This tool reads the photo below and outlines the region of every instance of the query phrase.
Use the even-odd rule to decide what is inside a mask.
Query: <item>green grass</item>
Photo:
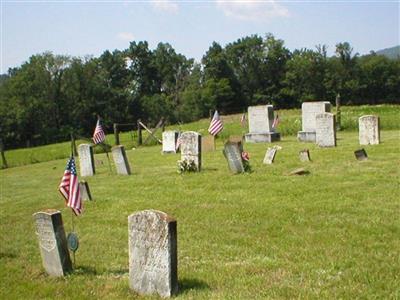
[[[371,106],[365,105],[363,106],[346,106],[342,107],[342,126],[345,131],[358,131],[358,118],[363,115],[370,114],[374,114],[379,116],[382,130],[400,130],[400,105],[383,105]],[[53,160],[68,157],[70,154],[70,143],[66,142],[52,145],[6,151],[5,154],[9,167],[12,167]],[[278,129],[282,136],[295,135],[301,130],[301,109],[281,110],[277,111],[281,120]],[[247,128],[240,125],[240,121],[241,114],[233,115],[223,116],[224,126],[224,131],[220,134],[222,139],[226,139],[231,135],[240,135],[248,132]],[[203,119],[196,122],[180,125],[175,125],[167,127],[167,129],[182,130],[194,130],[206,135],[209,124],[209,119]],[[125,132],[120,134],[120,143],[124,145],[127,150],[137,146],[137,135],[136,131]],[[114,138],[113,134],[108,134],[106,140],[110,144],[114,144]],[[147,132],[143,129],[143,141],[148,136]],[[154,139],[150,139],[149,145],[155,145],[156,143]],[[101,152],[102,148],[96,147],[95,152]],[[161,139],[161,130],[155,134]],[[77,141],[76,144],[82,143],[85,141]],[[334,107],[332,112],[336,112]]]
[[[80,247],[76,256],[76,271],[63,279],[48,278],[43,269],[32,214],[42,209],[53,208],[62,210],[66,231],[71,232],[71,213],[64,205],[57,188],[65,166],[65,159],[51,161],[1,170],[0,265],[0,299],[157,299],[157,297],[140,297],[128,289],[128,235],[127,216],[137,211],[147,209],[161,210],[175,217],[178,223],[178,271],[180,292],[176,299],[400,299],[400,247],[399,130],[382,130],[380,145],[364,147],[369,155],[369,161],[359,162],[355,160],[353,151],[359,148],[357,131],[338,132],[338,144],[336,148],[320,149],[313,144],[298,143],[294,136],[283,136],[274,165],[263,165],[262,161],[268,144],[245,144],[245,149],[250,153],[253,172],[249,174],[231,175],[222,153],[222,139],[218,140],[217,151],[204,153],[202,173],[178,175],[176,171],[176,161],[180,158],[180,154],[160,155],[161,146],[144,147],[126,151],[134,174],[126,177],[109,174],[105,154],[96,154],[96,159],[105,163],[98,166],[96,176],[87,178],[95,201],[85,203],[85,213],[76,220],[76,230],[80,238]],[[298,150],[310,148],[312,163],[299,163]],[[288,171],[302,166],[311,172],[305,176],[287,176]],[[205,120],[198,123],[197,129],[206,128],[209,122]],[[193,129],[186,124],[183,129]]]

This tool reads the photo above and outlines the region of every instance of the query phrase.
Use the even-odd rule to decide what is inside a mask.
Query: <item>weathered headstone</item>
[[[272,164],[275,158],[277,150],[277,148],[273,147],[272,148],[268,148],[265,154],[265,156],[263,162],[265,164]]]
[[[125,152],[124,146],[120,145],[112,147],[112,151],[113,159],[116,167],[117,173],[117,174],[124,175],[130,175],[131,173],[130,165]]]
[[[367,154],[365,150],[366,149],[359,149],[361,150],[356,150],[354,153],[357,160],[361,160],[361,161],[369,159],[368,158]]]
[[[80,181],[79,184],[80,188],[80,192],[82,200],[92,200],[92,198],[89,187],[88,182],[84,181]]]
[[[202,147],[201,147],[203,152],[210,152],[215,151],[216,148],[215,143],[215,137],[212,135],[202,136]]]
[[[61,213],[60,211],[50,209],[42,212],[38,212],[33,215],[36,223],[36,233],[38,236],[39,243],[42,260],[43,265],[47,273],[51,276],[63,276],[72,270],[72,265],[67,245],[67,242],[63,225]]]
[[[225,157],[227,160],[229,168],[233,173],[242,173],[245,171],[242,160],[242,146],[241,142],[231,142],[229,141],[225,143],[223,153]]]
[[[303,168],[298,168],[296,169],[295,169],[288,173],[290,174],[287,175],[291,176],[296,175],[308,175],[310,172],[307,170]]]
[[[316,115],[321,113],[330,112],[331,110],[331,106],[330,102],[303,102],[302,105],[302,131],[299,131],[297,137],[299,141],[306,142],[316,142]]]
[[[177,257],[177,222],[162,211],[146,210],[132,214],[128,217],[129,235],[129,280],[130,288],[140,294],[145,295],[156,293],[163,297],[170,297],[178,292]]]
[[[192,162],[196,165],[197,171],[201,171],[202,155],[202,150],[201,146],[202,142],[202,137],[199,133],[191,131],[181,133],[181,160],[186,162],[190,164]]]
[[[359,118],[359,141],[360,145],[366,145],[370,144],[372,145],[379,144],[380,142],[380,129],[379,118],[378,116],[370,115],[366,115]]]
[[[261,142],[269,142],[269,143],[280,140],[280,134],[276,132],[272,125],[274,121],[274,110],[272,105],[263,105],[261,106],[252,106],[248,107],[249,133],[245,135],[246,142],[258,143]]]
[[[331,113],[324,113],[316,115],[316,144],[321,147],[335,147],[336,145],[336,133],[335,116]]]
[[[308,149],[304,149],[299,152],[299,157],[300,161],[305,162],[309,162],[311,160],[310,157],[310,153]]]
[[[80,144],[78,147],[78,153],[80,165],[80,174],[82,177],[89,176],[93,176],[95,173],[95,166],[94,161],[93,150],[92,145],[88,144]]]
[[[176,153],[177,151],[176,147],[177,143],[178,135],[179,137],[179,132],[177,131],[164,131],[162,134],[162,152],[165,153]]]

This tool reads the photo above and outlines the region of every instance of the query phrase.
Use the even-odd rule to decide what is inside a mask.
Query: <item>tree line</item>
[[[222,114],[244,112],[249,105],[272,104],[277,108],[299,108],[304,101],[329,101],[333,103],[339,93],[343,104],[361,104],[400,103],[400,58],[392,60],[372,52],[360,57],[347,42],[336,44],[335,56],[327,57],[327,46],[320,45],[313,49],[287,50],[283,41],[268,33],[264,37],[257,35],[248,36],[223,46],[214,41],[199,63],[178,53],[167,43],[161,43],[152,51],[146,41],[132,42],[126,50],[106,51],[98,57],[75,57],[45,53],[31,56],[28,61],[18,67],[9,69],[8,73],[0,76],[0,136],[8,147],[15,147],[44,144],[67,140],[71,132],[83,136],[91,136],[95,125],[97,115],[101,116],[107,132],[111,132],[113,123],[133,123],[139,118],[153,126],[162,116],[171,124],[192,121],[209,115],[210,110],[218,109]]]

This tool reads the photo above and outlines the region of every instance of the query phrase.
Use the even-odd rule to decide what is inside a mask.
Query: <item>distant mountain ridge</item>
[[[376,51],[375,53],[379,55],[383,55],[391,59],[396,59],[400,58],[400,45],[389,48],[387,48],[380,50]]]

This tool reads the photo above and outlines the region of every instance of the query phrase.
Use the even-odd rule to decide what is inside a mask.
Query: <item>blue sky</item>
[[[330,56],[334,51],[336,43],[348,41],[357,53],[362,54],[400,44],[399,39],[399,1],[347,1],[343,0],[327,1],[298,1],[294,0],[280,1],[241,0],[173,1],[169,0],[147,1],[43,1],[39,0],[23,1],[1,0],[1,73],[7,72],[8,68],[18,66],[34,54],[50,51],[56,54],[66,54],[76,56],[94,55],[99,56],[104,50],[126,49],[131,41],[147,40],[153,49],[160,42],[168,42],[180,53],[199,60],[214,40],[224,45],[237,39],[252,34],[264,35],[269,32],[282,39],[290,50],[306,47],[313,48],[318,44],[327,44]]]

